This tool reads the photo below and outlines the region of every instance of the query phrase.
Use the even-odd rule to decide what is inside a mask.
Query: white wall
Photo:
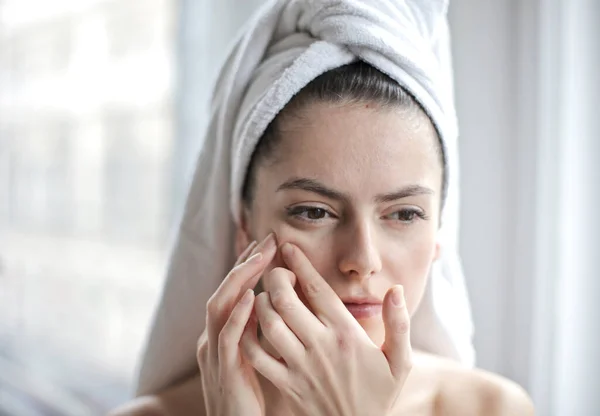
[[[600,205],[600,152],[598,98],[600,94],[600,77],[597,72],[600,65],[600,3],[596,1],[583,2],[569,2],[564,6],[565,35],[562,42],[566,57],[561,68],[566,78],[563,86],[563,104],[564,122],[562,126],[563,133],[568,139],[563,142],[561,159],[562,173],[560,207],[560,245],[562,254],[557,293],[556,331],[559,335],[555,341],[554,407],[557,415],[598,415],[600,406],[600,277],[598,272],[600,247],[600,218],[597,210]]]
[[[600,351],[598,253],[600,229],[597,212],[600,182],[597,98],[600,94],[600,78],[595,71],[600,61],[600,3],[593,1],[566,2],[561,0],[493,1],[452,0],[450,10],[455,68],[456,100],[461,129],[460,146],[462,177],[460,247],[472,304],[478,365],[513,378],[531,392],[539,415],[595,415],[600,405],[598,366]]]
[[[454,0],[450,6],[450,20],[455,71],[456,102],[460,129],[459,149],[461,161],[461,212],[460,249],[471,300],[475,327],[475,343],[478,366],[507,374],[506,351],[508,341],[504,331],[507,311],[512,305],[506,285],[511,271],[511,260],[515,219],[515,180],[516,159],[514,151],[517,127],[515,62],[518,54],[513,35],[516,25],[514,1],[488,1]]]

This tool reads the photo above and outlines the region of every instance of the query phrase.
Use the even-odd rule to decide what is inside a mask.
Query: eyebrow
[[[347,203],[351,198],[346,194],[330,188],[319,182],[313,179],[305,178],[293,178],[281,184],[277,189],[277,192],[284,190],[291,190],[296,189],[314,193],[329,199]],[[374,200],[378,203],[386,203],[413,196],[424,195],[434,195],[434,190],[417,184],[404,187],[394,192],[376,195]]]

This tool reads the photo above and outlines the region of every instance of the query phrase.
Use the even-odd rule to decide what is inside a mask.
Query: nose
[[[349,233],[343,236],[343,241],[339,243],[341,248],[339,256],[338,265],[340,271],[349,278],[362,280],[380,272],[382,267],[382,261],[374,233],[371,226],[367,221],[349,226]]]

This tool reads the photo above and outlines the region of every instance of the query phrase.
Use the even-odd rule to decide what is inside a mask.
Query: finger
[[[247,288],[254,287],[257,279],[275,255],[277,248],[275,238],[273,234],[269,234],[262,242],[254,247],[246,260],[233,268],[228,274],[212,296],[208,302],[220,307],[215,307],[219,312],[224,307],[229,306],[230,310]]]
[[[256,240],[253,240],[248,246],[239,256],[234,265],[234,267],[246,261],[251,253],[252,253],[257,244]]]
[[[269,263],[272,261],[277,251],[277,243],[274,233],[270,233],[260,244],[254,244],[250,251],[246,256],[246,259],[238,265],[234,267],[230,273],[238,267],[244,265],[244,264],[259,263],[263,266],[260,270],[261,274]],[[247,288],[254,288],[259,279],[253,276],[253,279],[237,290],[235,302],[238,302],[240,296],[244,293]],[[219,292],[220,290],[224,292],[231,287],[235,287],[236,282],[235,279],[229,279],[227,276],[215,293]],[[227,280],[231,280],[231,283],[225,284]]]
[[[289,365],[296,365],[302,362],[306,351],[304,346],[273,307],[270,300],[268,293],[264,292],[257,296],[255,304],[255,311],[263,334],[276,351],[285,361]]]
[[[268,282],[270,302],[273,307],[289,328],[296,336],[300,340],[304,346],[309,346],[314,345],[320,331],[324,329],[322,322],[309,310],[299,298],[291,283],[296,278],[291,271],[283,268],[275,268],[268,273],[263,279]]]
[[[282,248],[282,254],[285,261],[291,271],[295,274],[303,292],[311,307],[313,312],[325,325],[334,327],[343,323],[346,324],[352,321],[357,322],[348,311],[336,293],[316,270],[302,251],[296,246],[289,243],[285,243]]]
[[[277,250],[277,247],[274,235],[270,234],[267,238],[252,250],[253,254],[243,263],[233,268],[228,274],[207,303],[206,325],[208,334],[208,341],[209,353],[213,357],[217,356],[218,335],[228,318],[231,311],[241,296],[246,290],[255,286],[267,266],[272,260]]]
[[[277,387],[286,385],[289,372],[285,365],[266,352],[260,344],[257,334],[257,322],[256,318],[251,318],[243,333],[240,346],[244,356],[253,367],[262,375]]]
[[[218,338],[218,358],[221,374],[226,374],[233,369],[238,367],[239,353],[240,352],[239,345],[244,331],[252,312],[254,300],[254,292],[250,289],[248,289],[233,309]]]
[[[410,342],[410,319],[405,300],[402,286],[398,285],[390,289],[384,298],[383,305],[383,319],[385,331],[385,339],[382,346],[382,350],[386,356],[393,376],[398,380],[403,381],[409,373],[412,366],[412,350]]]

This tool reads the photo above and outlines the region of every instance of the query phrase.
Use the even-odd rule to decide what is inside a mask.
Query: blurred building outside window
[[[60,396],[61,403],[80,401],[99,408],[122,402],[127,396],[154,305],[161,288],[169,248],[168,239],[176,209],[171,189],[177,160],[173,118],[174,38],[173,28],[174,2],[170,0],[6,0],[0,1],[0,397],[0,415],[6,406],[18,407],[16,391],[25,388],[41,401],[60,399],[54,388],[63,387],[68,397]]]

